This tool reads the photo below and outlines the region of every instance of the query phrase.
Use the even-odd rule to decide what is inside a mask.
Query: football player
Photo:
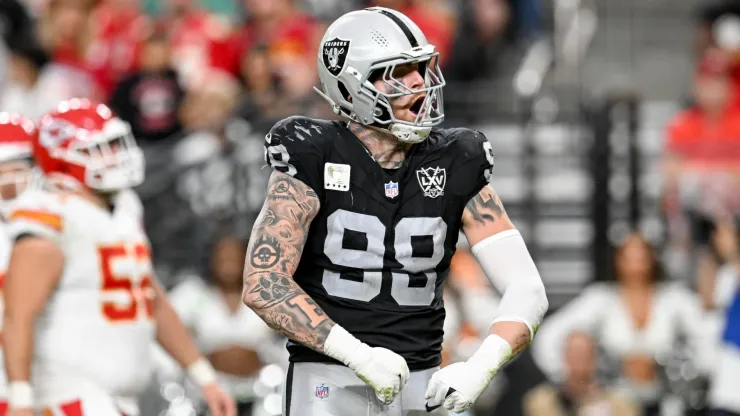
[[[503,366],[529,344],[548,306],[544,285],[521,236],[510,221],[497,194],[489,184],[494,160],[490,142],[478,130],[433,128],[443,121],[442,89],[445,84],[434,48],[409,17],[392,10],[375,7],[349,13],[336,20],[327,30],[320,44],[318,64],[324,99],[349,122],[335,122],[293,117],[277,123],[265,138],[266,162],[273,168],[263,209],[253,228],[246,263],[243,298],[270,326],[289,337],[290,366],[285,397],[285,415],[406,415],[467,410]],[[489,334],[472,358],[438,370],[445,315],[441,294],[460,229],[464,233],[484,271],[503,296]]]
[[[3,284],[12,246],[12,242],[8,234],[7,219],[6,215],[9,204],[25,190],[34,176],[32,168],[32,142],[35,132],[35,126],[31,121],[17,114],[0,113],[0,291]],[[7,398],[7,384],[4,370],[0,372],[0,416],[6,415],[8,409]],[[3,305],[2,299],[0,299],[0,311],[2,311]],[[0,328],[2,328],[2,321],[0,317]]]
[[[129,125],[114,115],[106,106],[82,98],[60,103],[58,110],[41,118],[33,143],[34,158],[49,182],[58,187],[54,190],[29,189],[11,205],[9,230],[14,242],[5,287],[5,362],[8,379],[8,400],[11,416],[32,415],[35,408],[46,414],[113,416],[138,414],[137,397],[149,384],[151,371],[150,344],[156,339],[187,371],[200,386],[214,415],[234,416],[234,402],[218,386],[213,368],[198,352],[153,274],[148,241],[143,228],[141,203],[131,188],[143,180],[143,155],[132,137]]]

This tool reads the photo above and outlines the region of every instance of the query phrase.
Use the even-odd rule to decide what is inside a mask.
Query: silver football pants
[[[390,405],[385,405],[377,399],[375,392],[356,376],[352,370],[342,365],[319,363],[291,363],[289,369],[285,386],[283,416],[290,416],[448,416],[447,411],[442,407],[428,410],[424,396],[430,379],[436,368],[411,372],[406,386]]]

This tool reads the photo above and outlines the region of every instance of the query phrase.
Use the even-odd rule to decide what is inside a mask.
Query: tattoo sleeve
[[[273,172],[269,181],[266,201],[253,227],[245,263],[243,295],[244,302],[262,318],[268,326],[293,340],[322,353],[324,344],[331,328],[334,324],[314,301],[297,285],[292,276],[296,270],[304,247],[310,224],[318,211],[320,203],[314,191],[300,181],[280,172]]]

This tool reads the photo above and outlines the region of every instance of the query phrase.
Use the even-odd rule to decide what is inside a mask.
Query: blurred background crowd
[[[147,180],[138,190],[146,208],[146,223],[159,279],[170,289],[173,303],[239,403],[241,415],[280,415],[280,390],[287,362],[283,342],[240,302],[241,276],[246,240],[263,201],[268,169],[263,169],[263,136],[276,120],[296,114],[332,119],[329,107],[315,95],[317,45],[328,23],[345,12],[374,4],[405,12],[440,50],[445,78],[446,125],[478,128],[491,140],[496,157],[493,183],[541,269],[552,307],[532,347],[498,376],[471,415],[700,415],[713,406],[740,413],[740,381],[722,371],[724,317],[738,287],[740,181],[740,0],[1,0],[0,5],[0,111],[17,111],[34,119],[69,97],[91,97],[108,103],[132,128],[147,157]],[[463,242],[453,261],[446,297],[445,363],[467,358],[487,332],[498,298]],[[198,408],[198,396],[162,353],[159,369],[143,405],[143,415],[188,415]]]

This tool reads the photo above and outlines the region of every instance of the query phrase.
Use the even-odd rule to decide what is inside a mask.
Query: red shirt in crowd
[[[222,69],[230,72],[231,50],[230,39],[231,29],[230,25],[226,20],[202,11],[195,11],[180,19],[165,23],[170,29],[173,58],[173,65],[187,88],[199,87],[204,83],[211,69]]]
[[[258,45],[265,45],[271,54],[278,53],[289,53],[314,59],[319,38],[317,38],[317,22],[311,17],[301,13],[295,13],[285,17],[281,23],[275,25],[269,30],[262,30],[255,25],[248,23],[233,39],[233,43],[238,46],[234,49],[236,53],[231,64],[232,71],[237,72],[243,57],[253,48]]]
[[[707,168],[712,169],[732,168],[737,169],[740,165],[740,108],[733,106],[725,111],[719,118],[712,120],[699,109],[689,109],[678,114],[668,126],[667,135],[667,147],[669,152],[681,157],[688,166],[697,169]]]
[[[153,28],[151,19],[136,8],[123,9],[111,7],[103,3],[94,10],[92,15],[93,23],[93,39],[85,57],[86,66],[106,95],[110,95],[120,79],[136,70],[143,41],[151,32]]]

